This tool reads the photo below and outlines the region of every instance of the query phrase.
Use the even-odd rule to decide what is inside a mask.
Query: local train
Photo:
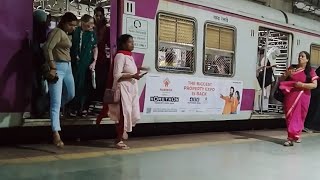
[[[262,118],[282,118],[281,103],[275,101],[271,96],[267,99],[263,98],[263,90],[259,90],[256,75],[257,65],[259,61],[259,50],[263,49],[267,51],[276,46],[280,51],[275,61],[277,66],[274,70],[275,76],[279,76],[290,64],[297,64],[298,54],[301,50],[311,52],[311,62],[313,66],[320,66],[320,22],[243,0],[110,0],[110,48],[113,55],[116,51],[116,41],[118,36],[122,34],[131,34],[135,41],[135,49],[133,55],[137,64],[150,68],[149,74],[139,82],[140,98],[140,107],[142,115],[141,123],[188,122],[234,120],[250,120]],[[30,85],[32,81],[32,59],[24,49],[24,40],[32,30],[32,0],[4,0],[0,9],[1,14],[0,19],[0,58],[0,127],[4,128],[22,126],[41,126],[50,124],[49,119],[31,119],[26,116],[30,105]],[[236,113],[224,113],[225,104],[224,97],[229,97],[230,90],[237,100]],[[68,120],[61,124],[94,124],[94,117],[88,118]],[[256,102],[265,107],[255,112]],[[106,119],[102,123],[112,123]]]

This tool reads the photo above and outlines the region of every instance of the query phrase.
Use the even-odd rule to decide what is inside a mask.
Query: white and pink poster
[[[179,76],[155,74],[151,74],[147,76],[146,83],[146,91],[144,111],[144,115],[175,115],[188,114],[192,115],[197,114],[238,114],[240,110],[243,86],[243,82],[242,81],[208,78],[194,78],[190,76]]]

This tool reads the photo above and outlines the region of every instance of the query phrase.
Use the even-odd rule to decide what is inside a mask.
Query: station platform
[[[153,137],[135,138],[129,139],[128,144],[131,148],[130,150],[117,150],[112,147],[112,140],[103,140],[67,142],[65,148],[59,149],[49,144],[32,144],[1,147],[0,152],[0,176],[2,180],[20,179],[73,180],[95,179],[120,180],[204,180],[215,179],[232,180],[236,179],[257,180],[271,180],[282,179],[299,180],[303,178],[314,179],[320,179],[320,175],[316,173],[320,166],[320,161],[316,161],[320,154],[320,134],[303,134],[302,144],[296,144],[292,147],[281,146],[287,136],[285,130],[246,131],[193,134]]]

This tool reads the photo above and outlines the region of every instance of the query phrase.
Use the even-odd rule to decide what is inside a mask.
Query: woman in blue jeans
[[[53,143],[58,147],[63,147],[64,145],[60,137],[59,131],[61,131],[60,122],[60,109],[62,105],[62,107],[71,100],[72,100],[75,94],[74,79],[72,73],[71,64],[70,49],[72,44],[68,36],[69,33],[72,33],[77,25],[77,17],[73,14],[68,12],[63,15],[59,24],[57,28],[53,29],[50,33],[46,42],[43,48],[47,63],[49,64],[50,70],[47,76],[47,79],[49,83],[50,105],[50,117],[52,125],[53,137]]]

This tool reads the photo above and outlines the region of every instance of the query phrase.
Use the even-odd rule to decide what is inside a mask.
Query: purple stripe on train
[[[157,10],[158,8],[159,0],[135,0],[135,15],[141,17],[152,19],[154,19],[156,15]]]
[[[240,110],[243,111],[248,111],[253,110],[254,106],[255,90],[253,89],[243,89],[241,104]]]

